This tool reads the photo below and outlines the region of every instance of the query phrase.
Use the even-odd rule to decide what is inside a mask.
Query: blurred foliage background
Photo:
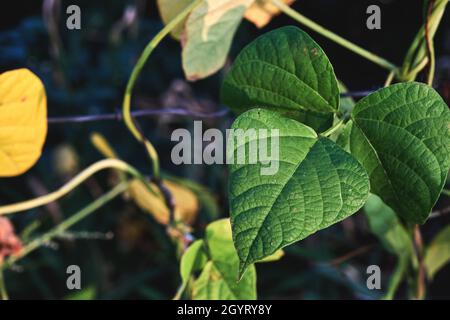
[[[119,111],[126,83],[132,68],[144,46],[163,27],[154,0],[97,0],[61,1],[61,9],[43,8],[43,1],[16,0],[2,5],[0,13],[0,72],[21,67],[28,67],[42,79],[47,91],[49,117],[112,113]],[[180,283],[176,251],[161,225],[131,202],[120,197],[81,222],[72,233],[67,238],[35,252],[5,274],[6,281],[11,298],[171,299]],[[258,297],[264,299],[307,299],[378,298],[384,291],[369,291],[366,287],[366,267],[375,263],[382,269],[382,288],[386,289],[396,258],[383,249],[379,242],[369,231],[365,216],[359,213],[346,220],[287,248],[285,257],[278,262],[258,265]],[[150,169],[145,153],[119,120],[87,123],[51,124],[43,156],[35,167],[23,176],[11,179],[0,179],[0,205],[41,195],[57,188],[78,172],[101,157],[89,141],[94,131],[102,133],[114,147],[121,158],[148,174]],[[355,0],[298,0],[293,8],[337,33],[400,65],[411,41],[422,23],[422,0],[391,0],[377,1]],[[207,112],[221,109],[218,94],[224,71],[208,79],[193,83],[184,81],[180,59],[180,43],[168,38],[157,49],[146,66],[135,89],[133,109],[161,109],[174,107]],[[192,128],[194,118],[164,115],[140,119],[141,128],[158,149],[162,168],[165,172],[199,182],[209,189],[218,207],[217,211],[203,207],[195,224],[196,235],[200,237],[207,223],[219,217],[228,217],[226,166],[184,165],[175,167],[170,160],[170,135],[174,128]],[[14,215],[12,220],[18,233],[23,235],[30,223],[36,226],[36,233],[42,232],[74,213],[110,188],[112,175],[101,173],[58,202],[45,207]],[[315,34],[311,33],[330,58],[338,77],[351,91],[368,90],[381,87],[387,73],[382,69]],[[437,87],[446,100],[450,102],[450,18],[448,10],[435,39],[438,68]],[[274,28],[296,23],[285,16],[277,16],[267,27],[260,29],[245,21],[238,30],[229,59],[233,59],[243,46],[259,35]],[[428,298],[450,298],[450,266],[439,272],[429,287]],[[66,267],[72,264],[80,265],[82,272],[82,290],[74,294],[66,289]],[[67,31],[65,8],[74,2],[82,8],[82,30]],[[374,3],[380,5],[382,12],[382,30],[371,31],[366,28],[366,7]],[[425,243],[450,221],[450,214],[429,220],[423,229]],[[234,115],[204,121],[204,127],[229,128]],[[435,209],[449,211],[450,200],[442,198]],[[406,297],[404,284],[398,295]]]

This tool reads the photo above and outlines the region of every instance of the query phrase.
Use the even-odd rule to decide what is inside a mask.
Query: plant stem
[[[404,81],[414,81],[417,75],[426,65],[428,61],[427,52],[426,37],[425,33],[427,23],[429,27],[428,31],[429,35],[429,39],[433,39],[437,30],[449,1],[447,0],[436,0],[433,4],[431,12],[425,11],[429,13],[427,18],[428,22],[425,22],[419,30],[407,53],[399,76]]]
[[[408,265],[408,260],[409,262],[408,256],[402,255],[404,256],[400,256],[392,276],[391,277],[388,288],[386,293],[383,297],[382,299],[385,300],[392,300],[395,296],[395,294],[398,288],[401,283],[407,269]]]
[[[64,233],[68,229],[113,199],[120,194],[127,190],[129,183],[127,180],[119,184],[84,208],[73,215],[45,234],[32,241],[23,248],[18,255],[13,256],[6,260],[0,267],[0,272],[8,268],[21,259],[44,244],[49,242],[52,239]]]
[[[281,11],[295,20],[325,37],[337,43],[355,53],[384,68],[390,71],[396,72],[399,68],[397,66],[383,58],[347,40],[327,29],[321,26],[315,22],[304,16],[279,0],[272,0],[272,3],[280,9]]]
[[[428,53],[429,59],[429,70],[427,80],[427,84],[432,87],[435,71],[435,56],[434,43],[433,39],[430,35],[430,23],[429,18],[432,13],[434,2],[434,0],[430,0],[427,12],[426,18],[425,29],[425,33],[426,45]]]
[[[329,137],[331,135],[339,129],[345,124],[344,121],[344,119],[341,119],[333,126],[321,134],[321,135],[325,137]]]
[[[0,216],[27,210],[47,204],[56,200],[67,194],[78,186],[83,182],[94,174],[105,169],[117,169],[126,172],[139,179],[145,183],[148,188],[151,189],[146,179],[135,169],[133,167],[122,161],[117,159],[106,159],[95,163],[87,168],[58,190],[43,196],[29,200],[13,204],[2,206],[0,208]]]
[[[151,143],[143,135],[138,129],[131,116],[131,97],[134,86],[144,66],[152,52],[158,45],[183,19],[187,17],[190,12],[204,0],[196,0],[188,6],[159,32],[147,45],[142,53],[133,69],[130,77],[128,81],[124,97],[122,109],[124,121],[130,131],[139,142],[143,143],[152,161],[154,178],[158,180],[160,178],[159,159],[157,152]]]
[[[395,72],[393,71],[391,71],[388,76],[384,84],[384,87],[388,87],[392,82],[395,76]]]
[[[3,270],[0,269],[0,300],[9,300],[9,298],[6,287],[4,279]]]

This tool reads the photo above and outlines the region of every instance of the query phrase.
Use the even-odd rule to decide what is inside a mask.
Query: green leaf
[[[403,226],[394,211],[384,203],[378,196],[371,194],[364,206],[364,211],[368,219],[370,229],[379,239],[388,251],[398,256],[410,256],[413,252],[413,245],[407,231]]]
[[[350,136],[352,128],[352,122],[350,119],[340,131],[339,130],[339,135],[337,136],[336,143],[346,151],[350,153],[350,146],[349,148],[350,140]]]
[[[307,124],[321,131],[329,127],[332,120],[332,114],[338,111],[339,103],[339,87],[331,63],[319,45],[303,31],[295,27],[284,27],[270,32],[263,35],[251,43],[240,53],[226,77],[223,85],[221,94],[223,103],[227,105],[235,112],[239,114],[255,107],[263,107],[276,111]]]
[[[237,277],[239,262],[232,240],[230,223],[228,219],[223,219],[212,223],[207,227],[206,231],[205,240],[207,244],[210,260],[206,264],[198,279],[194,282],[193,298],[200,300],[232,300],[239,299],[252,300],[256,299],[256,272],[253,265],[238,283]]]
[[[329,139],[320,137],[310,128],[294,120],[282,116],[275,112],[262,109],[253,109],[239,116],[233,124],[233,129],[279,129],[279,171],[273,175],[261,175],[260,170],[264,163],[249,164],[249,153],[246,154],[245,164],[232,164],[230,172],[229,191],[233,237],[240,260],[241,275],[247,266],[272,254],[278,249],[304,238],[349,216],[362,207],[369,194],[369,180],[364,168],[351,156]],[[247,149],[249,144],[248,135],[244,144]],[[229,151],[235,152],[240,146],[236,143],[234,149]]]
[[[388,206],[376,195],[371,193],[364,207],[364,211],[369,223],[369,226],[372,232],[380,241],[385,249],[398,257],[397,263],[389,280],[389,284],[383,299],[389,300],[393,299],[398,288],[405,276],[408,267],[412,258],[413,266],[417,266],[417,260],[414,251],[412,240],[406,229],[401,223],[398,217],[392,209]]]
[[[188,18],[186,24],[185,37],[183,40],[183,49],[182,53],[183,67],[187,79],[193,81],[205,78],[213,74],[224,66],[234,35],[248,7],[252,4],[254,0],[206,0],[195,8]]]
[[[208,258],[204,249],[204,244],[203,240],[197,240],[191,244],[183,255],[181,259],[180,266],[180,273],[182,281],[182,289],[179,291],[183,291],[186,287],[193,273],[200,270],[204,267],[206,263]]]
[[[157,2],[159,11],[164,24],[168,24],[193,2],[193,0],[158,0]],[[171,33],[172,37],[176,39],[176,40],[180,40],[183,32],[185,21],[182,21],[177,25]]]
[[[425,256],[425,264],[427,272],[429,278],[433,278],[436,273],[445,265],[450,261],[450,225],[449,225],[439,232],[427,248]]]
[[[97,292],[96,288],[93,286],[88,286],[88,287],[79,291],[76,291],[68,295],[63,299],[65,300],[93,300],[96,298]]]
[[[450,114],[448,107],[438,93],[430,87],[419,83],[400,83],[381,89],[359,101],[354,108],[352,116],[353,122],[350,138],[350,151],[364,166],[369,174],[371,183],[371,192],[380,196],[384,202],[405,220],[412,223],[424,223],[438,198],[446,178],[450,165]]]
[[[339,109],[342,115],[345,117],[350,115],[355,105],[355,102],[353,98],[349,96],[348,97],[342,96],[340,98],[340,104]],[[338,81],[339,92],[342,94],[348,93],[348,90],[346,86],[340,81]]]

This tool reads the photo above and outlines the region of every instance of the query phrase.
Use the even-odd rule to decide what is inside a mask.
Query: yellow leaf
[[[165,225],[168,224],[169,218],[169,211],[162,198],[157,196],[149,191],[142,182],[138,180],[134,180],[130,185],[129,190],[130,195],[142,210],[146,211],[153,215],[158,222]],[[170,181],[164,180],[163,183],[169,190],[173,198],[175,208],[174,213],[175,221],[181,221],[187,224],[192,224],[194,221],[199,208],[198,200],[193,192],[186,188],[176,184]],[[153,192],[158,193],[159,192],[156,186],[152,183]]]
[[[37,161],[41,155],[47,132],[47,109],[45,89],[39,78],[27,69],[18,69],[0,74],[0,177],[8,177],[20,175],[32,167]]]
[[[260,263],[272,262],[280,260],[284,255],[284,252],[281,248],[271,255],[265,258],[257,262]]]
[[[96,147],[98,151],[106,157],[109,158],[118,158],[117,154],[109,144],[107,140],[100,134],[96,132],[94,132],[91,136],[91,140],[92,144]]]
[[[186,78],[190,81],[195,81],[206,78],[220,70],[225,64],[232,42],[234,36],[243,18],[244,14],[255,0],[205,0],[192,11],[185,24],[185,28],[182,41],[182,63]]]
[[[274,16],[279,14],[280,10],[273,4],[272,4],[270,0],[256,0],[249,9],[248,8],[245,14],[245,18],[255,24],[259,28],[266,26]],[[296,0],[283,0],[284,4],[290,5]]]
[[[170,22],[193,2],[193,0],[158,0],[157,2],[161,17],[165,25]],[[184,27],[186,19],[179,23],[174,29],[171,33],[172,37],[176,39],[176,40],[180,40]]]

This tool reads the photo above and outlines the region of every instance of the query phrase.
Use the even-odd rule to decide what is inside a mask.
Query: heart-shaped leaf
[[[267,164],[262,163],[250,164],[250,152],[246,152],[245,164],[232,164],[230,173],[229,190],[233,238],[240,260],[241,275],[247,266],[272,254],[280,248],[302,239],[349,216],[362,207],[369,194],[369,181],[366,171],[354,158],[329,139],[318,137],[314,130],[292,119],[287,118],[275,112],[262,109],[253,109],[238,117],[232,127],[244,130],[255,129],[278,130],[279,162],[278,172],[273,175],[261,175],[261,168]],[[235,154],[243,145],[250,150],[250,140],[248,135],[241,144],[235,144],[234,150],[227,150]],[[268,135],[273,140],[273,132]]]
[[[183,68],[187,79],[193,81],[207,77],[218,71],[225,63],[235,32],[242,20],[245,12],[254,0],[206,0],[195,8],[187,19],[183,41],[183,53],[182,51]]]
[[[222,89],[222,101],[238,114],[255,107],[264,107],[290,116],[321,131],[329,127],[332,121],[333,113],[337,112],[339,105],[339,90],[337,80],[330,62],[324,52],[314,40],[301,30],[295,27],[284,27],[265,34],[251,43],[240,53],[226,77]]]
[[[450,165],[450,113],[446,104],[436,91],[430,87],[420,83],[402,83],[381,89],[359,101],[354,108],[352,116],[353,122],[350,137],[350,151],[363,165],[369,174],[371,183],[371,191],[381,197],[386,204],[407,221],[413,223],[424,223],[437,200],[445,182]]]
[[[7,177],[16,176],[23,173],[32,167],[41,155],[47,132],[47,109],[45,89],[39,78],[27,69],[20,69],[12,71],[6,72],[0,75],[0,177]]]

